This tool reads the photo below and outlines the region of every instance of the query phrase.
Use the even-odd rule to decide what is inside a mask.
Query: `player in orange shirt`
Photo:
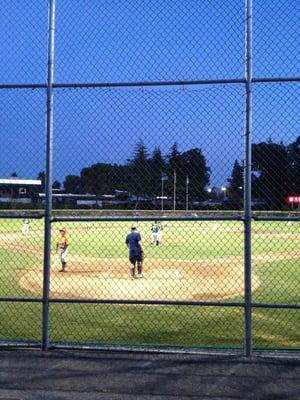
[[[60,235],[57,241],[56,246],[56,253],[59,254],[62,267],[60,271],[61,272],[65,272],[66,270],[67,263],[68,259],[68,252],[69,240],[67,236],[66,230],[67,229],[63,227],[59,229],[59,231]]]

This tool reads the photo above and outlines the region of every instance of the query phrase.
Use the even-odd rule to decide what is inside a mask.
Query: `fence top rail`
[[[82,89],[95,88],[136,87],[178,86],[203,85],[212,85],[241,84],[245,84],[246,82],[245,78],[236,78],[234,79],[205,79],[193,80],[147,81],[117,82],[68,82],[54,83],[51,87],[59,89]],[[252,83],[293,83],[300,82],[300,76],[294,76],[290,77],[253,77],[251,80]],[[0,83],[0,89],[47,89],[47,84],[45,83]]]
[[[255,216],[254,214],[253,219],[253,220],[258,221],[271,221],[269,222],[276,221],[280,221],[284,222],[285,221],[296,221],[294,222],[300,221],[300,216],[263,216]]]
[[[130,222],[137,221],[153,221],[154,219],[158,221],[218,221],[216,220],[223,221],[242,221],[244,217],[240,216],[186,216],[180,217],[158,216],[155,215],[151,216],[138,217],[136,216],[125,217],[119,216],[121,217],[74,217],[56,217],[52,218],[52,222],[87,222],[91,221],[114,222],[119,222],[126,221]]]
[[[5,213],[0,213],[0,219],[40,219],[44,218],[44,214],[28,213],[17,213],[13,214]]]

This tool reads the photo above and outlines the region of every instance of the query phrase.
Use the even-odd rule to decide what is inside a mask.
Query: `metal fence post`
[[[54,70],[54,44],[55,22],[55,0],[49,0],[48,34],[48,63],[47,86],[47,100],[46,123],[46,157],[45,190],[45,218],[44,241],[44,259],[43,282],[43,302],[42,325],[42,350],[47,350],[49,345],[49,299],[50,277],[51,255],[51,228],[52,206],[52,173],[53,151],[53,92]]]
[[[244,136],[244,207],[244,285],[245,307],[245,321],[244,344],[244,350],[245,356],[251,356],[252,350],[252,287],[251,276],[252,272],[251,253],[251,149],[252,117],[252,0],[245,0],[245,12],[246,16],[245,33],[245,77],[246,81],[245,86],[245,113]]]

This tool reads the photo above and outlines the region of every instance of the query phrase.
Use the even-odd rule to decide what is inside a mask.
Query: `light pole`
[[[163,203],[164,195],[164,181],[165,180],[161,179],[161,209],[163,212],[164,208],[164,201]]]
[[[176,208],[176,183],[177,177],[176,170],[174,167],[173,176],[173,209],[175,212]]]
[[[161,211],[165,210],[164,209],[164,181],[168,179],[167,175],[163,173],[161,175]]]
[[[190,177],[186,176],[186,211],[188,211],[189,207],[189,178]]]

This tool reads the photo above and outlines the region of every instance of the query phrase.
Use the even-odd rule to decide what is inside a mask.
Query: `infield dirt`
[[[71,254],[67,272],[63,273],[59,272],[60,265],[56,255],[52,259],[50,294],[53,298],[61,297],[66,298],[87,298],[127,300],[219,300],[244,295],[244,273],[242,256],[234,256],[213,259],[193,260],[159,259],[146,259],[144,263],[144,278],[132,280],[130,277],[129,262],[126,258],[115,259],[86,257]],[[20,287],[41,296],[43,283],[42,258],[41,249],[31,246],[11,242],[5,235],[5,240],[0,237],[0,247],[36,256],[40,259],[36,268],[21,270],[18,279]],[[257,254],[252,257],[253,264],[269,263],[291,259],[299,258],[299,250],[281,252],[280,251]],[[258,275],[252,274],[253,290],[259,287],[260,283]],[[19,234],[12,234],[16,239]]]

